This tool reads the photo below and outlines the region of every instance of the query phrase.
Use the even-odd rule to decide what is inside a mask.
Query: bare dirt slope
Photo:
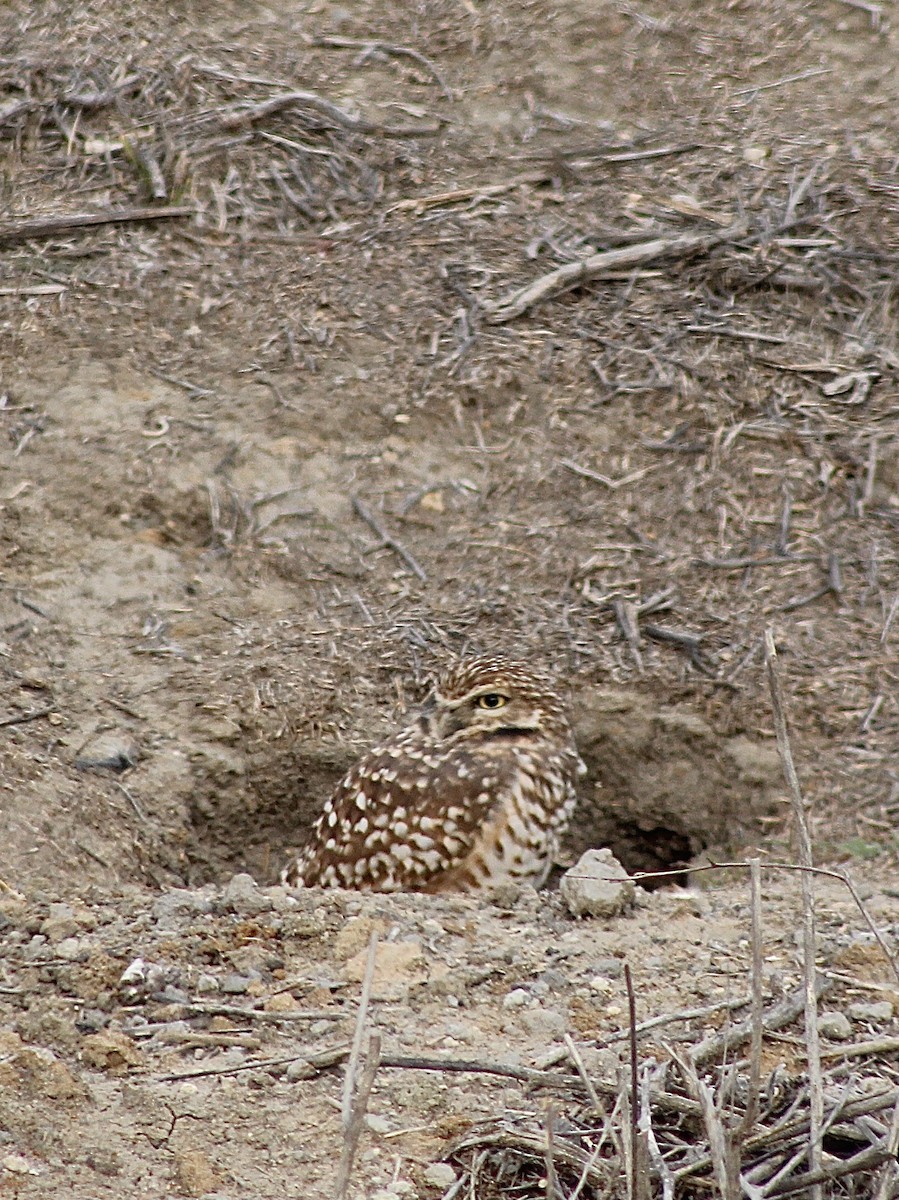
[[[745,993],[746,881],[717,876],[696,912],[666,892],[618,924],[574,926],[554,898],[509,897],[506,909],[460,900],[317,898],[221,891],[235,871],[271,885],[340,771],[424,693],[432,669],[461,651],[498,647],[540,660],[567,687],[589,772],[568,852],[608,843],[634,871],[757,848],[773,859],[793,858],[760,648],[772,626],[819,860],[851,865],[885,930],[891,929],[899,788],[899,346],[897,340],[899,36],[886,6],[847,4],[482,3],[229,6],[10,5],[0,19],[0,423],[0,671],[0,877],[6,887],[1,1186],[13,1194],[329,1195],[340,1141],[338,1071],[251,1065],[342,1044],[352,1031],[359,963],[372,923],[399,952],[394,990],[374,999],[386,1054],[445,1051],[536,1066],[573,1035],[603,1079],[616,1074],[605,1039],[626,1021],[619,963],[633,961],[644,1018]],[[512,1080],[385,1075],[353,1180],[360,1197],[394,1182],[441,1195],[420,1173],[471,1121],[542,1104]],[[796,884],[771,882],[769,998],[794,986]],[[853,948],[864,924],[838,884],[827,897],[840,937],[821,944],[825,962]],[[619,255],[541,297],[518,292],[550,272],[610,250]],[[684,966],[727,945],[736,981],[700,985]],[[891,976],[863,942],[842,974],[880,992]],[[326,1015],[269,1020],[226,1010],[284,1003]],[[160,1079],[223,1060],[242,1069],[192,1081]],[[120,975],[139,956],[156,971],[128,983]],[[841,981],[827,1003],[858,1002]]]

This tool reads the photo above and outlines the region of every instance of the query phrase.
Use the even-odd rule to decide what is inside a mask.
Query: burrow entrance
[[[782,780],[776,748],[741,736],[723,739],[687,706],[658,707],[639,694],[610,689],[588,689],[573,700],[577,743],[589,770],[564,847],[566,857],[575,858],[590,847],[608,846],[630,872],[656,872],[681,867],[705,849],[731,850],[758,835],[761,820],[775,813]],[[320,742],[279,743],[262,748],[247,756],[246,772],[240,779],[206,776],[193,796],[186,851],[190,884],[220,881],[239,871],[247,871],[264,884],[275,883],[292,850],[298,848],[325,800],[355,757],[346,747]]]

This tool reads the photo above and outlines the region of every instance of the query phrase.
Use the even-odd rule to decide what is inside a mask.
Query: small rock
[[[115,1075],[124,1073],[131,1067],[143,1064],[144,1059],[142,1053],[136,1049],[131,1040],[122,1032],[107,1029],[87,1036],[82,1040],[80,1056],[86,1065]]]
[[[378,1114],[368,1113],[365,1118],[365,1123],[368,1129],[375,1134],[382,1135],[391,1132],[393,1127],[390,1121],[386,1118]]]
[[[131,961],[120,977],[119,981],[120,985],[127,986],[135,986],[143,983],[146,979],[147,965],[145,961],[140,956]]]
[[[73,937],[67,937],[58,943],[54,949],[54,954],[59,958],[71,962],[75,962],[83,956],[89,955],[89,946],[85,940]]]
[[[398,1180],[387,1185],[387,1187],[376,1190],[372,1195],[372,1200],[414,1200],[416,1193],[414,1186],[407,1180]]]
[[[108,770],[119,773],[135,766],[141,758],[141,750],[138,742],[126,733],[118,731],[106,731],[92,738],[83,746],[78,758],[73,763],[78,770]]]
[[[10,1173],[20,1175],[28,1174],[37,1175],[39,1172],[31,1166],[27,1159],[20,1155],[14,1154],[10,1154],[5,1156],[0,1162],[0,1168]]]
[[[888,1022],[892,1019],[894,1010],[891,1001],[884,1000],[875,1002],[854,1002],[848,1006],[848,1014],[851,1019],[859,1021],[866,1021],[876,1023]]]
[[[220,988],[223,993],[231,995],[243,995],[247,993],[251,982],[248,977],[234,973],[225,976],[220,982]]]
[[[305,1060],[298,1060],[289,1064],[286,1069],[284,1077],[289,1083],[297,1082],[312,1078],[318,1074],[317,1070]]]
[[[819,1032],[824,1037],[834,1041],[844,1041],[852,1035],[852,1026],[847,1017],[842,1012],[827,1012],[820,1015],[818,1021]]]
[[[203,1151],[194,1148],[175,1152],[175,1170],[179,1188],[184,1195],[192,1197],[199,1197],[214,1191],[217,1183],[215,1173],[207,1156]]]
[[[154,1002],[171,1005],[182,1005],[190,1003],[190,996],[186,991],[171,984],[168,984],[161,990],[152,994],[151,998]]]
[[[254,879],[248,873],[234,875],[222,891],[222,903],[223,907],[239,915],[255,915],[273,910],[274,903],[271,897],[263,893]]]
[[[22,953],[23,958],[29,961],[34,961],[46,957],[47,938],[43,935],[39,934],[34,934],[23,948]]]
[[[457,1177],[455,1170],[447,1163],[439,1162],[429,1165],[422,1173],[423,1181],[434,1188],[446,1191],[455,1184]]]
[[[264,1001],[263,1006],[263,1010],[267,1012],[280,1013],[290,1012],[300,1007],[297,1001],[289,992],[278,992],[267,997]]]
[[[323,921],[321,915],[314,912],[289,912],[283,919],[282,932],[284,937],[301,939],[314,938],[323,932]]]
[[[531,999],[529,992],[522,988],[516,988],[511,991],[503,998],[502,1007],[507,1010],[515,1009],[523,1007],[529,1003]]]
[[[673,910],[686,912],[693,916],[700,917],[708,916],[711,910],[710,902],[704,894],[696,890],[690,888],[681,890],[658,894],[663,895]]]
[[[561,1040],[564,1036],[567,1029],[567,1023],[564,1016],[559,1012],[552,1009],[537,1008],[529,1009],[525,1008],[521,1013],[519,1019],[522,1026],[533,1036],[544,1037],[554,1041]]]
[[[622,978],[623,974],[623,960],[612,957],[597,959],[592,968],[596,976],[600,976],[610,979]]]
[[[576,865],[563,875],[560,886],[560,895],[573,916],[580,917],[585,915],[607,917],[618,915],[633,906],[635,887],[622,866],[608,849],[586,851]]]
[[[212,974],[206,973],[199,974],[196,984],[196,991],[201,994],[206,994],[218,992],[220,987],[218,978]]]
[[[72,909],[68,904],[60,903],[52,903],[49,907],[49,916],[41,923],[40,932],[52,943],[57,943],[76,934],[80,928]]]
[[[203,892],[191,889],[171,889],[158,897],[151,908],[153,919],[164,928],[176,928],[187,918],[197,915],[205,915],[211,912],[213,907],[211,897]]]
[[[99,1032],[108,1025],[110,1018],[108,1014],[96,1009],[84,1009],[76,1019],[75,1026],[80,1033],[87,1034]]]

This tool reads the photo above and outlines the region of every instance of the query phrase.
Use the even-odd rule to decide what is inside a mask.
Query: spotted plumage
[[[311,840],[284,878],[294,884],[379,891],[471,891],[511,882],[543,883],[552,865],[560,837],[571,816],[575,801],[575,779],[584,772],[562,704],[547,679],[525,664],[493,655],[462,661],[442,675],[424,707],[409,725],[366,754],[341,781],[314,826]]]

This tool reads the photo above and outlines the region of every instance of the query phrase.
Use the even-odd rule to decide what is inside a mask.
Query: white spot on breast
[[[363,811],[365,811],[368,805],[368,799],[365,793],[361,791],[358,791],[355,797],[355,801],[356,807]]]

